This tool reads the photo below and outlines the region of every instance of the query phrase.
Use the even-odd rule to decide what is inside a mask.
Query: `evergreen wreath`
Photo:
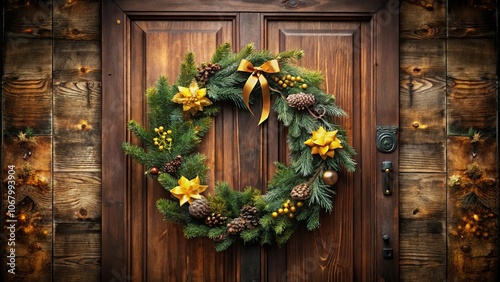
[[[181,224],[186,238],[207,237],[213,240],[217,251],[223,251],[240,238],[244,243],[255,242],[283,245],[302,221],[309,231],[320,227],[320,211],[331,212],[333,208],[332,187],[338,179],[337,171],[344,169],[349,172],[355,171],[354,150],[349,144],[345,130],[333,122],[334,117],[346,116],[345,112],[335,105],[335,96],[324,93],[320,88],[324,79],[321,73],[296,66],[294,62],[303,57],[303,50],[291,50],[274,55],[268,50],[256,51],[251,43],[238,53],[232,52],[230,44],[226,43],[218,47],[210,62],[197,67],[194,54],[189,51],[184,58],[176,84],[170,86],[165,77],[160,77],[155,87],[146,90],[149,128],[145,128],[132,119],[127,126],[143,143],[142,147],[126,142],[121,145],[124,152],[146,167],[146,175],[156,178],[161,185],[173,195],[170,199],[157,199],[157,207],[164,216],[165,220]],[[243,191],[233,190],[226,181],[216,182],[213,195],[202,195],[206,188],[208,166],[204,155],[197,151],[197,146],[211,126],[211,120],[219,111],[222,102],[231,101],[240,109],[249,109],[249,103],[262,93],[263,109],[260,124],[266,119],[273,101],[272,109],[277,113],[277,117],[288,130],[287,142],[291,161],[288,165],[276,162],[277,171],[268,184],[265,195],[253,187],[246,187]]]

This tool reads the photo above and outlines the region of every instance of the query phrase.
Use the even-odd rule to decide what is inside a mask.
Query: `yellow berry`
[[[295,206],[291,206],[290,209],[291,212],[295,212],[296,210]]]
[[[287,214],[289,213],[289,209],[288,208],[284,208],[283,211],[286,215]]]
[[[305,83],[301,85],[302,90],[303,89],[307,89],[307,83],[306,85]]]
[[[164,148],[164,146],[159,146],[159,150],[162,151]]]
[[[158,145],[159,143],[160,142],[156,141],[155,140],[154,145]]]
[[[286,88],[287,86],[288,85],[284,83],[280,86],[282,86],[282,88]]]
[[[154,128],[154,129],[155,132],[159,132],[159,129],[158,128]]]
[[[165,133],[164,131],[162,135],[167,135],[166,131]]]
[[[284,83],[289,84],[290,82],[290,80],[286,79],[284,82]]]
[[[282,85],[283,83],[282,79],[281,81],[280,79],[278,82],[279,85]]]
[[[273,212],[272,215],[273,218],[277,218],[278,217],[278,213],[277,212]]]
[[[278,214],[283,214],[284,212],[285,211],[281,208],[278,209]]]
[[[298,77],[297,75],[296,80],[302,82],[303,81],[301,77],[299,75]]]
[[[289,73],[287,76],[286,74],[286,79],[290,80],[291,79],[291,75]]]
[[[168,142],[172,142],[172,138],[167,138],[166,141]]]
[[[277,82],[280,80],[279,77],[274,77],[274,81]]]
[[[159,131],[163,131],[164,129],[163,125],[162,127],[161,125],[159,128]]]
[[[172,130],[168,129],[170,130],[167,130],[167,134],[172,134]]]
[[[293,76],[289,79],[292,81],[296,81],[296,77]]]
[[[167,137],[164,135],[162,135],[161,138],[164,139]]]
[[[290,213],[289,216],[289,218],[294,218],[294,214],[292,213]]]
[[[294,87],[294,83],[292,82],[290,82],[289,85],[290,87]]]
[[[158,141],[158,138],[156,137],[152,139],[154,140],[152,141]]]
[[[283,204],[284,209],[285,208],[288,208],[289,207],[289,203],[287,202]]]
[[[302,207],[303,206],[303,202],[301,201],[299,201],[296,203],[297,207]]]

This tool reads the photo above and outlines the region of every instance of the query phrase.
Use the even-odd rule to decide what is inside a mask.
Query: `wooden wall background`
[[[498,6],[494,0],[403,0],[400,7],[400,147],[400,265],[401,281],[494,281],[498,276],[498,94],[498,27],[497,20]],[[101,226],[101,3],[97,0],[4,0],[5,22],[3,30],[2,117],[3,121],[2,166],[4,185],[8,165],[15,165],[17,176],[17,208],[27,217],[17,235],[17,262],[16,281],[97,281],[102,271],[112,271],[118,282],[129,277],[120,270],[104,270],[100,268]],[[451,185],[453,175],[462,175],[473,162],[484,169],[483,177],[489,185],[488,196],[493,212],[482,221],[489,223],[486,237],[483,230],[479,236],[462,231],[469,219],[459,205],[464,194]],[[34,130],[36,145],[19,141],[19,132],[25,132],[28,126]],[[5,240],[2,244],[2,281],[13,279],[5,270]],[[479,142],[472,142],[468,134],[471,129],[480,134]],[[4,192],[2,214],[6,212]]]

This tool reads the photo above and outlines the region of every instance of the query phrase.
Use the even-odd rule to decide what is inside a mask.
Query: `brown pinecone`
[[[214,75],[217,71],[221,69],[221,66],[217,63],[213,64],[209,63],[207,64],[203,63],[201,67],[198,68],[198,73],[196,76],[196,78],[200,83],[202,87],[207,83],[210,77]]]
[[[297,94],[291,94],[286,98],[287,102],[290,107],[296,108],[299,110],[304,110],[308,108],[313,105],[314,105],[315,101],[315,97],[313,94],[299,93]]]
[[[209,213],[210,209],[209,204],[206,198],[202,198],[194,201],[189,205],[189,211],[191,215],[192,216],[198,219],[202,219],[206,217]]]
[[[245,205],[241,210],[241,217],[245,220],[247,229],[251,229],[258,226],[259,224],[258,210],[255,206]]]
[[[164,172],[174,175],[175,174],[182,163],[182,156],[180,155],[178,155],[171,161],[164,164],[163,168]]]
[[[205,218],[204,221],[205,224],[211,227],[225,225],[227,218],[228,217],[223,216],[219,213],[212,213]]]
[[[244,230],[246,226],[246,222],[244,218],[240,217],[238,217],[231,220],[231,222],[227,224],[227,233],[233,235],[238,233]]]
[[[293,187],[290,193],[291,198],[297,200],[303,200],[307,199],[311,196],[310,193],[311,193],[310,189],[310,185],[306,183],[302,183]]]

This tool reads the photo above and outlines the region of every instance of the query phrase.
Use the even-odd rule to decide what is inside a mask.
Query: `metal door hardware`
[[[382,251],[382,255],[384,259],[389,260],[393,259],[393,248],[383,248]]]
[[[382,167],[381,169],[383,173],[383,184],[382,186],[384,195],[391,195],[392,193],[392,163],[389,161],[383,161],[382,163]]]
[[[395,151],[397,144],[396,131],[397,133],[398,128],[394,126],[378,126],[377,129],[377,143],[376,141],[377,148],[380,152],[385,153],[391,153]]]

